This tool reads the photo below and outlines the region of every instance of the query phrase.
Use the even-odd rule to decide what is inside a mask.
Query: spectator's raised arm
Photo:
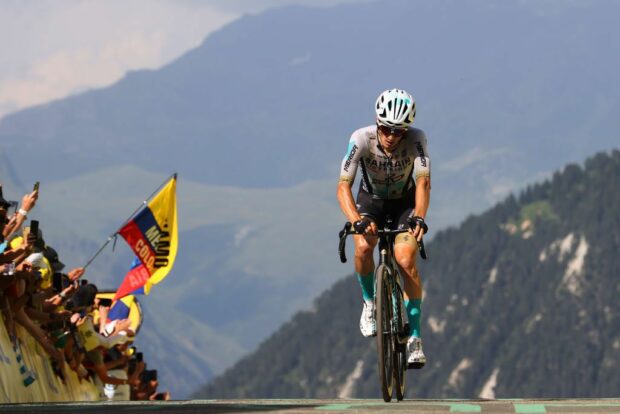
[[[9,250],[8,250],[3,253],[0,257],[0,264],[12,262],[17,266],[27,257],[31,254],[34,248],[34,245],[37,239],[37,236],[29,232],[27,227],[24,231],[23,236],[11,242],[11,245],[17,245]]]
[[[8,223],[4,228],[2,232],[3,236],[8,239],[18,228],[20,228],[27,218],[28,214],[35,206],[40,192],[36,190],[23,196],[21,205],[14,216],[10,219]]]

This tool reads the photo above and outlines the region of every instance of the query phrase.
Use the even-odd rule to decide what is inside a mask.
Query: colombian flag
[[[152,286],[162,281],[172,268],[177,253],[178,239],[176,198],[176,173],[156,196],[124,226],[119,230],[119,234],[124,238],[136,255],[139,262],[135,262],[117,291],[114,300],[121,298],[143,287],[144,293],[148,294]]]
[[[140,286],[136,289],[131,291],[123,294],[125,295],[134,294],[149,294],[145,290],[145,286],[150,276],[148,271],[136,255],[133,260],[129,270],[125,278],[130,280],[130,286]]]

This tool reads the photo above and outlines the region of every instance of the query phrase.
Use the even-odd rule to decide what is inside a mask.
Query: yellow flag
[[[144,270],[138,269],[130,273],[117,292],[118,297],[122,297],[140,287],[144,286],[144,293],[148,294],[152,286],[162,281],[168,274],[172,268],[175,260],[178,246],[178,233],[176,195],[176,174],[149,203],[129,222],[118,232],[127,242],[142,264]]]

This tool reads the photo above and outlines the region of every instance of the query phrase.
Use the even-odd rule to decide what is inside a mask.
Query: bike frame
[[[402,276],[394,255],[394,243],[397,234],[410,231],[407,229],[391,229],[392,222],[391,217],[387,215],[385,229],[378,230],[379,244],[379,262],[375,271],[375,293],[377,336],[377,346],[379,361],[379,373],[384,402],[390,402],[395,388],[397,400],[400,401],[405,397],[406,345],[409,330],[404,311],[404,297],[402,287]],[[341,262],[346,263],[345,247],[346,237],[351,234],[361,234],[352,229],[352,224],[348,221],[339,234],[340,239],[339,250]],[[420,254],[423,259],[427,258],[423,242],[419,240],[418,244]]]
[[[389,276],[388,281],[388,288],[392,295],[392,303],[394,310],[392,329],[392,333],[397,338],[400,345],[406,344],[408,337],[408,330],[403,318],[404,298],[404,294],[402,288],[403,279],[396,261],[393,248],[396,234],[406,232],[409,230],[391,230],[388,228],[391,223],[387,221],[386,227],[379,236],[379,263],[376,268],[377,270],[382,264],[387,267]],[[375,286],[375,301],[378,290]]]

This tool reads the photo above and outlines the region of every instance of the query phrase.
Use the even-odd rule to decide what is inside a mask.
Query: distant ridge
[[[0,123],[0,140],[19,164],[30,160],[32,167],[22,178],[30,182],[45,173],[53,181],[100,169],[130,163],[150,171],[165,173],[178,168],[180,175],[208,184],[264,188],[288,186],[310,179],[323,179],[334,176],[352,130],[373,121],[372,103],[381,90],[398,85],[413,92],[419,104],[416,124],[428,132],[437,188],[474,192],[473,200],[494,195],[501,186],[527,180],[591,153],[611,147],[619,109],[620,85],[614,81],[620,65],[620,54],[615,43],[607,41],[620,35],[613,16],[620,14],[620,3],[596,0],[581,4],[574,2],[526,2],[515,0],[480,0],[466,3],[459,0],[388,0],[341,5],[333,8],[285,7],[242,17],[210,35],[201,45],[160,69],[133,71],[111,87],[90,91],[8,115]],[[469,181],[463,171],[484,177],[483,185]],[[384,58],[389,62],[389,69],[378,63]],[[389,32],[381,22],[390,22]]]

